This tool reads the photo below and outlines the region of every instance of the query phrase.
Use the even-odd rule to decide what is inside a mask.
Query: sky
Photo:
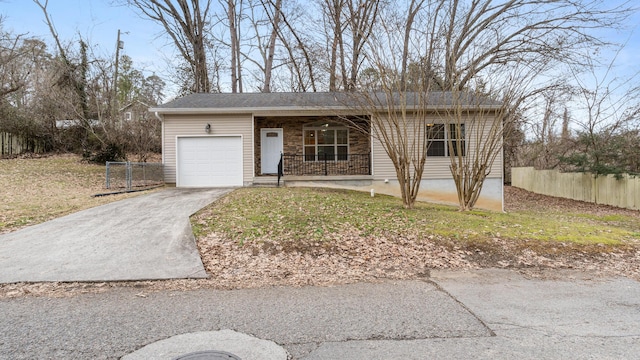
[[[62,42],[78,41],[78,33],[93,47],[93,51],[102,57],[115,56],[117,36],[120,29],[121,39],[124,43],[124,49],[120,50],[121,55],[126,54],[132,58],[135,67],[145,70],[146,75],[150,75],[155,72],[162,76],[167,66],[164,54],[173,53],[173,49],[162,36],[162,28],[151,21],[143,19],[130,8],[112,5],[110,0],[50,0],[47,9]],[[19,34],[25,34],[43,39],[50,47],[50,51],[54,51],[53,38],[45,22],[42,10],[32,0],[0,0],[0,13],[4,18],[4,29]]]
[[[136,68],[143,69],[148,76],[154,73],[166,78],[167,58],[174,54],[173,47],[163,35],[162,28],[153,22],[140,17],[131,8],[113,5],[114,0],[49,0],[48,10],[61,39],[66,42],[77,41],[79,33],[93,46],[93,50],[102,57],[115,56],[117,33],[121,30],[121,39],[124,43],[124,49],[120,52],[131,57]],[[53,39],[45,23],[41,9],[32,0],[0,0],[0,13],[4,18],[4,28],[19,34],[26,34],[44,39],[46,43],[53,44]],[[618,55],[614,72],[608,77],[628,78],[640,71],[640,11],[629,19],[623,32],[613,31],[602,31],[599,35],[613,42],[626,43],[626,47]],[[627,0],[609,0],[604,2],[609,6]],[[611,59],[614,53],[604,54]],[[170,96],[171,90],[167,89]]]

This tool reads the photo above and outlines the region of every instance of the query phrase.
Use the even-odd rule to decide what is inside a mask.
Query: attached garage
[[[392,195],[400,195],[400,188],[392,162],[375,136],[352,136],[352,132],[341,130],[332,120],[342,116],[361,117],[362,110],[351,94],[329,93],[247,93],[237,94],[201,93],[188,95],[150,109],[162,123],[162,161],[164,168],[165,182],[180,187],[236,187],[275,183],[276,161],[289,159],[289,165],[283,164],[283,170],[294,168],[292,164],[302,163],[302,175],[285,174],[286,186],[329,186],[376,192]],[[418,199],[457,204],[457,194],[450,171],[450,158],[443,154],[432,156],[427,163]],[[476,130],[465,127],[468,134],[468,149],[472,149],[483,136],[473,131],[490,131],[497,123],[493,110],[499,104],[470,95],[469,120],[477,124]],[[498,153],[477,205],[482,208],[503,210],[502,154]],[[449,105],[459,106],[450,93],[433,92],[428,111],[418,110],[434,119],[430,123],[446,123],[442,116]],[[350,163],[349,157],[320,161],[319,154],[339,154],[346,149],[347,153],[367,159],[366,165]],[[412,102],[423,97],[417,96],[393,96],[394,102],[403,99],[408,103],[396,103],[396,109],[403,105],[408,109],[421,104]],[[381,102],[379,114],[375,109],[365,116],[386,116],[387,106]],[[366,169],[366,174],[354,175],[352,169]],[[445,142],[446,132],[441,132],[443,137],[433,141]],[[476,107],[478,99],[482,101],[480,109]],[[265,150],[272,144],[271,151]],[[329,174],[329,166],[334,167]]]
[[[177,187],[219,187],[243,186],[243,149],[241,136],[190,136],[188,137],[178,137],[176,142],[177,168]]]

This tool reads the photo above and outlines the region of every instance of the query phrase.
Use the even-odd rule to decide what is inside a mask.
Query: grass
[[[379,194],[372,198],[368,193],[328,189],[288,188],[246,188],[238,190],[199,213],[193,220],[196,236],[212,232],[221,233],[241,243],[252,241],[283,239],[297,241],[330,241],[338,238],[346,231],[355,231],[364,236],[393,235],[415,239],[439,237],[463,242],[484,242],[495,238],[558,243],[619,245],[640,239],[640,225],[636,219],[622,215],[599,217],[588,214],[547,213],[528,211],[505,213],[482,211],[460,212],[454,207],[420,203],[412,210],[403,209],[400,199]]]
[[[78,211],[136,195],[128,194],[94,198],[92,195],[106,191],[104,187],[105,177],[105,166],[83,163],[80,157],[75,155],[57,155],[43,158],[31,159],[0,159],[0,234],[69,214]]]
[[[391,235],[414,239],[431,238],[435,237],[463,242],[483,242],[497,238],[538,242],[617,245],[640,241],[640,225],[637,217],[614,213],[600,216],[591,213],[567,212],[522,211],[506,213],[483,211],[460,212],[454,207],[420,203],[412,210],[403,209],[400,199],[381,195],[372,198],[368,193],[329,189],[287,188],[242,188],[201,211],[192,219],[197,237],[213,232],[220,233],[240,243],[268,240],[307,241],[317,242],[338,240],[347,232],[367,236]],[[135,195],[131,194],[94,198],[93,194],[104,192],[104,166],[83,163],[78,156],[65,155],[36,159],[0,159],[0,234],[65,215],[77,211]]]

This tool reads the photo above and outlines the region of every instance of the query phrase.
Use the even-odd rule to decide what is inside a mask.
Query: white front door
[[[280,160],[280,156],[283,150],[283,128],[263,128],[261,131],[261,174],[277,174],[278,164]]]

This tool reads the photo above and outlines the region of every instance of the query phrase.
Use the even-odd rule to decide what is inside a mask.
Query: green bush
[[[107,162],[122,161],[126,160],[126,155],[121,145],[110,143],[100,149],[96,153],[92,153],[87,151],[82,156],[90,162],[99,164],[103,164]]]

